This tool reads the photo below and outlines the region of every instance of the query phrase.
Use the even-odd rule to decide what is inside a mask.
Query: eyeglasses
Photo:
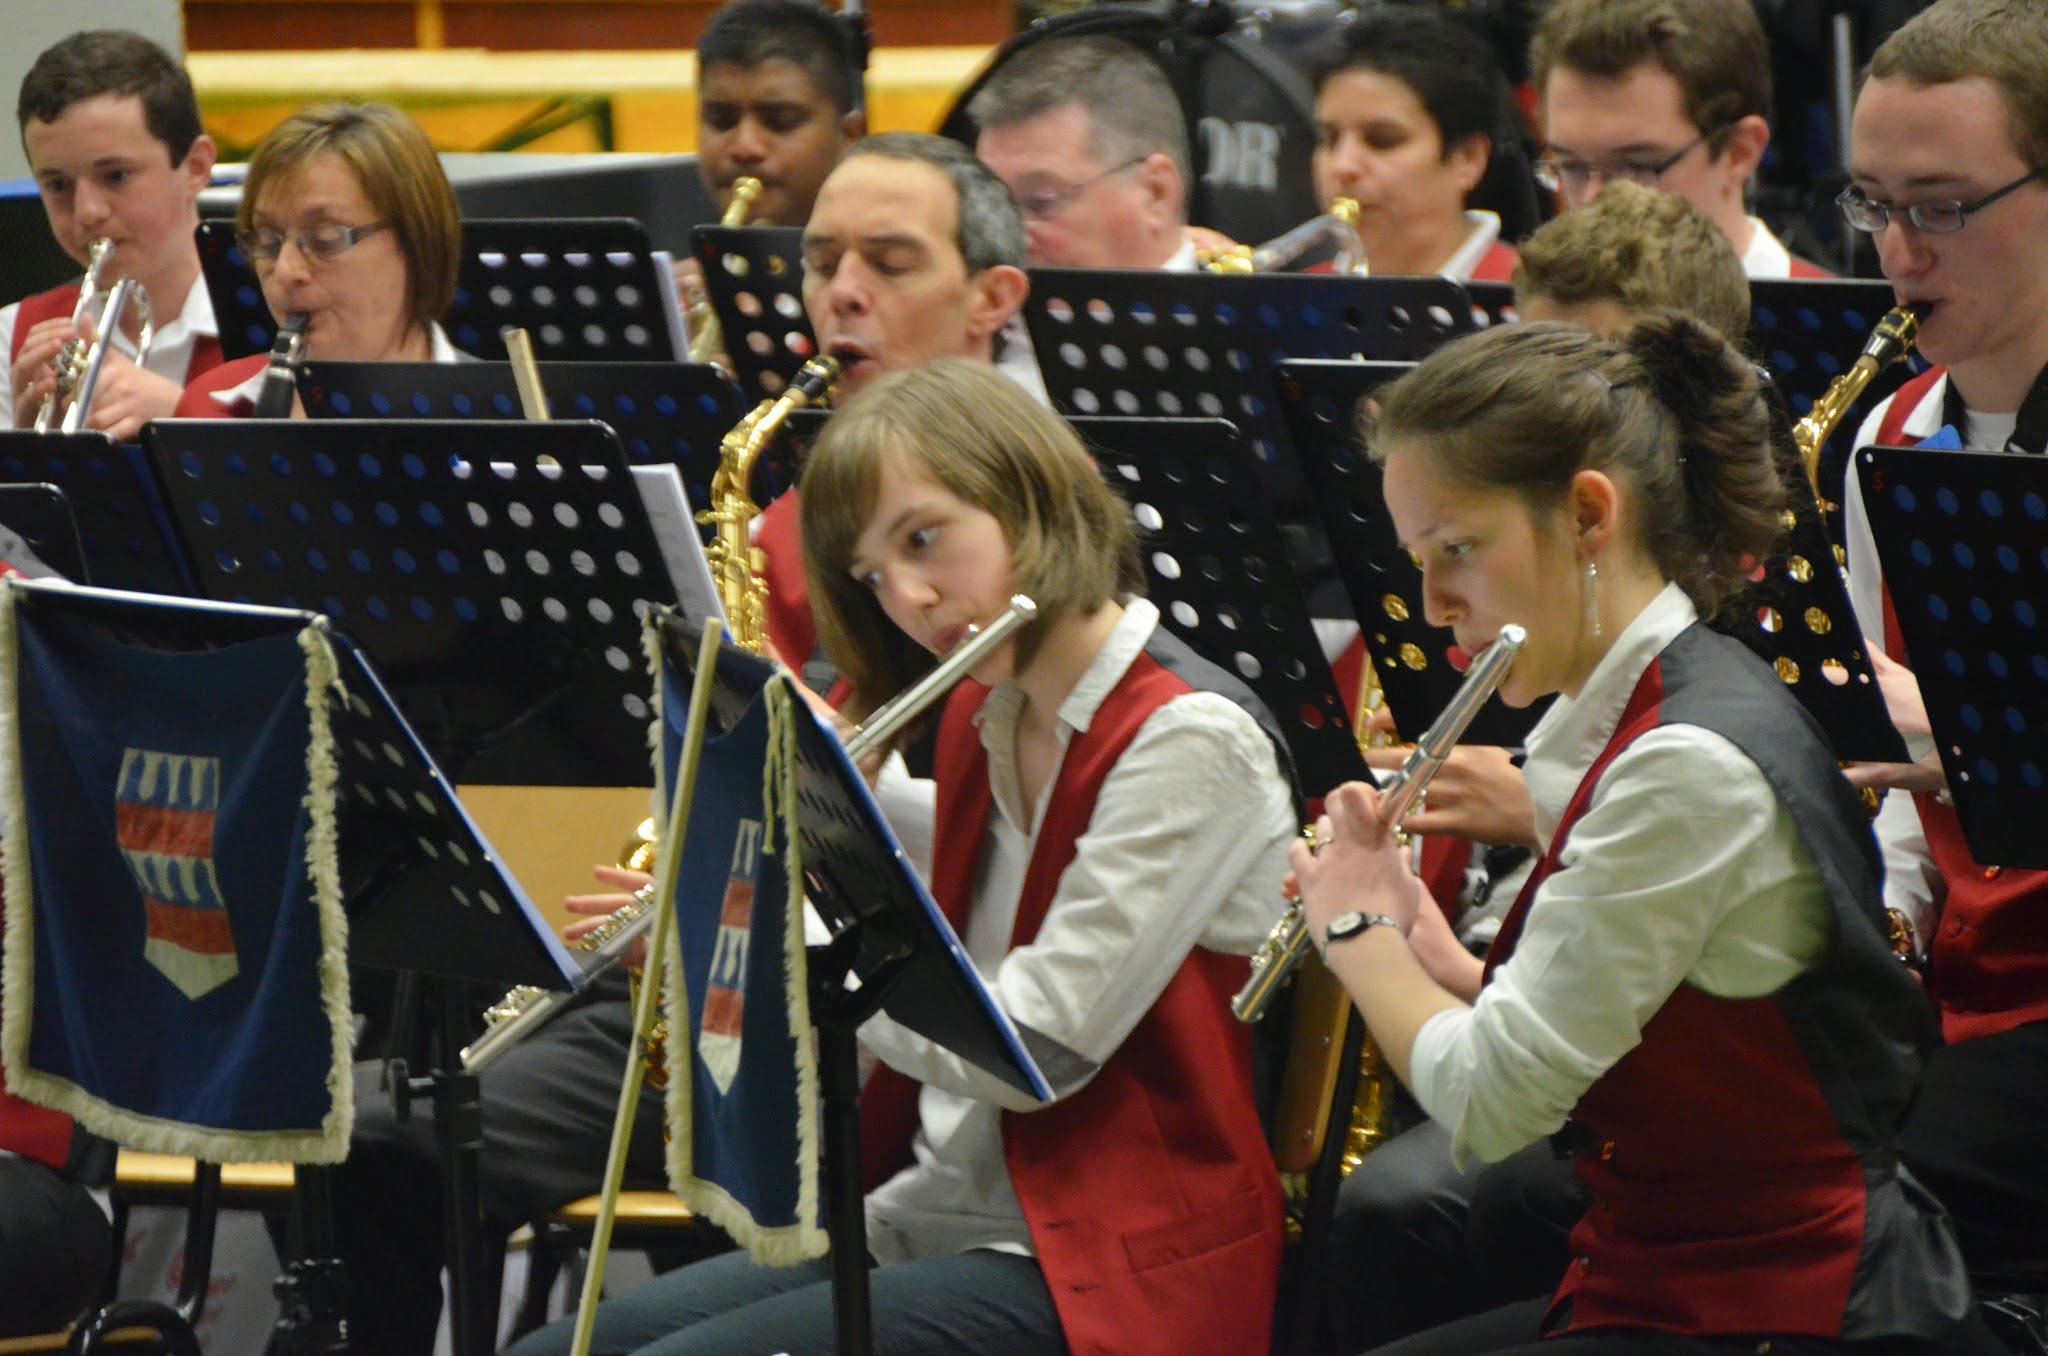
[[[324,224],[300,231],[281,234],[273,231],[253,230],[236,232],[235,239],[238,246],[251,263],[273,263],[280,257],[285,243],[290,241],[309,264],[318,265],[331,262],[368,237],[388,227],[388,223],[372,223],[354,227]]]
[[[1061,189],[1041,188],[1017,195],[1018,206],[1026,219],[1044,222],[1053,219],[1076,196],[1100,180],[1138,165],[1146,159],[1147,155],[1138,155],[1077,183]]]
[[[1715,132],[1706,131],[1660,160],[1624,160],[1609,168],[1596,167],[1583,160],[1546,156],[1533,165],[1536,180],[1548,191],[1561,191],[1576,196],[1585,192],[1596,175],[1605,183],[1624,179],[1646,187],[1654,187],[1661,177],[1693,150],[1707,141]]]
[[[1935,200],[1916,203],[1902,208],[1873,201],[1859,188],[1852,185],[1837,196],[1836,202],[1848,224],[1855,229],[1872,234],[1882,231],[1898,216],[1903,216],[1918,231],[1927,234],[1948,234],[1961,230],[1970,216],[2009,195],[2030,182],[2048,174],[2048,167],[2035,169],[1996,190],[1967,203],[1953,200]]]

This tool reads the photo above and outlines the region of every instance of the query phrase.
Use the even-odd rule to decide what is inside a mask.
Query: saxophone
[[[1245,274],[1282,271],[1320,244],[1331,243],[1336,247],[1335,273],[1365,276],[1370,270],[1359,230],[1360,210],[1355,200],[1341,197],[1332,200],[1329,212],[1309,220],[1258,246],[1238,245],[1223,251],[1197,251],[1197,262],[1208,273]]]
[[[759,550],[749,540],[750,527],[759,510],[747,491],[752,469],[791,412],[825,397],[841,372],[840,360],[822,355],[805,364],[781,395],[762,401],[724,437],[711,490],[713,507],[699,514],[699,522],[715,525],[715,538],[706,552],[735,643],[757,655],[766,648],[766,589]],[[485,1032],[461,1053],[465,1070],[477,1072],[549,1018],[567,996],[535,986],[517,986],[485,1010]],[[652,924],[654,892],[650,884],[569,949],[593,957],[590,973],[614,963]],[[652,821],[643,823],[621,857],[622,867],[651,871],[656,848]],[[660,1068],[660,1031],[647,1050],[650,1069]]]
[[[688,305],[689,360],[695,363],[709,363],[725,349],[722,331],[709,299],[708,290]],[[734,180],[728,205],[718,224],[723,227],[738,227],[748,224],[753,202],[764,188],[759,179],[750,176],[739,176]]]
[[[1894,307],[1877,323],[1854,365],[1835,379],[1819,401],[1794,426],[1792,435],[1808,480],[1819,495],[1819,462],[1824,444],[1871,381],[1886,367],[1905,356],[1911,347],[1927,308],[1923,306]]]

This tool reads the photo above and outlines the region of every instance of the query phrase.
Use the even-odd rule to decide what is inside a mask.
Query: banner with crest
[[[793,720],[806,718],[787,679],[748,659],[746,692],[722,691],[712,703],[731,719],[705,735],[681,844],[671,842],[666,822],[657,882],[676,906],[662,989],[667,1027],[669,1177],[678,1195],[766,1265],[790,1265],[826,1253],[820,1210],[817,1071],[809,1010],[801,902],[802,867],[795,833],[796,761]],[[659,712],[658,802],[669,808],[684,749],[693,675],[657,644]]]
[[[333,745],[327,710],[336,672],[325,629],[294,613],[237,614],[224,644],[207,605],[8,585],[0,599],[0,867],[6,897],[0,1051],[11,1093],[70,1114],[90,1131],[135,1147],[220,1160],[340,1161],[352,1121],[345,925],[336,858]]]

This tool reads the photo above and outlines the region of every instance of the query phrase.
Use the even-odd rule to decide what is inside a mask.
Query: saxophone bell
[[[721,327],[709,299],[707,290],[689,303],[687,310],[687,326],[689,337],[689,360],[694,363],[708,363],[725,350]],[[747,225],[756,199],[763,190],[763,184],[757,177],[742,175],[733,180],[728,204],[718,223],[721,227],[737,227]]]
[[[1834,379],[1826,392],[1794,426],[1792,436],[1809,483],[1819,495],[1819,464],[1824,445],[1876,375],[1911,351],[1920,324],[1932,308],[1923,302],[1894,307],[1877,323],[1853,366]]]

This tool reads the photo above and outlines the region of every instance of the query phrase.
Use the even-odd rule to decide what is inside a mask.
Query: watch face
[[[1326,932],[1326,941],[1341,940],[1363,930],[1368,924],[1364,915],[1356,911],[1350,911],[1339,915],[1332,920]]]

